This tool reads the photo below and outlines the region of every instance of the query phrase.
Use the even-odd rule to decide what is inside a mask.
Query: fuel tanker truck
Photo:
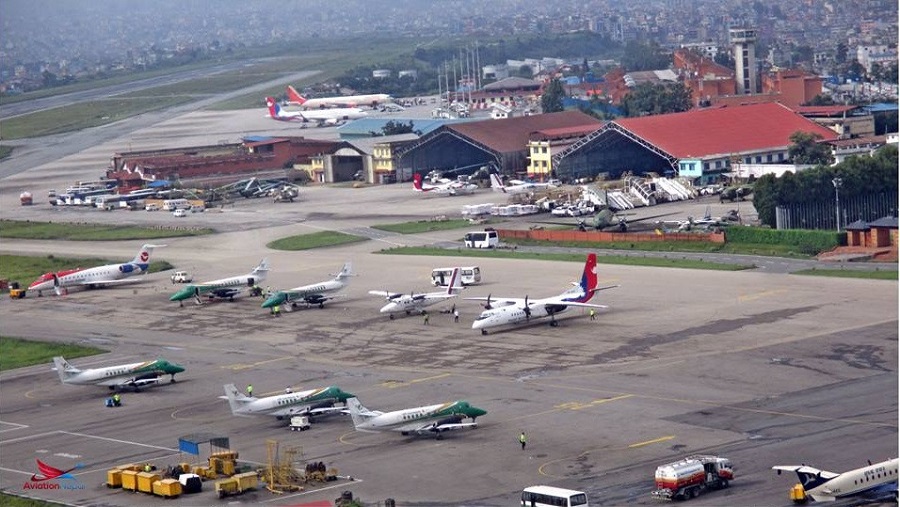
[[[684,500],[696,497],[709,490],[726,488],[734,477],[732,463],[726,458],[708,455],[692,455],[675,462],[670,463],[657,467],[655,474],[655,485],[657,489],[650,493],[656,498],[666,500]]]

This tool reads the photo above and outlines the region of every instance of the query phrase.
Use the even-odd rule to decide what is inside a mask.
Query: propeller
[[[531,314],[531,310],[528,304],[528,295],[526,295],[525,300],[523,311],[525,313],[526,319],[526,320],[530,319]]]
[[[195,300],[198,305],[202,304],[199,287],[194,287],[194,296]]]
[[[488,310],[492,309],[491,302],[491,295],[490,292],[484,305],[484,307],[487,311]]]

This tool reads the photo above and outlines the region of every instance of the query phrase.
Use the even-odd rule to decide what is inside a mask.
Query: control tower
[[[755,55],[755,51],[756,33],[754,29],[746,28],[729,28],[729,35],[733,48],[733,54],[735,62],[735,66],[737,94],[753,94],[757,92],[757,67]]]

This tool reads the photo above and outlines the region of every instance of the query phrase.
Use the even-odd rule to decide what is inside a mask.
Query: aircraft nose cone
[[[169,299],[171,301],[178,301],[190,297],[193,293],[193,286],[188,287],[184,288],[172,295]]]
[[[270,308],[277,305],[281,305],[285,301],[286,295],[282,292],[278,292],[271,296],[262,304],[262,308]]]
[[[470,416],[475,417],[479,417],[487,414],[487,411],[476,407],[471,407],[470,410]]]

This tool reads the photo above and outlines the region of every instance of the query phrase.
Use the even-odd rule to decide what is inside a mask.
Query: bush
[[[726,230],[726,243],[763,244],[771,245],[775,244],[796,246],[801,253],[812,255],[846,244],[846,234],[842,232],[814,230],[778,230],[765,228],[747,227],[731,227]]]

